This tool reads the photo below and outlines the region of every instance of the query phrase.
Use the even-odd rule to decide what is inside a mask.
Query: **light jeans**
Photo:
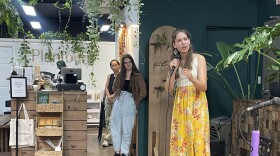
[[[136,107],[134,103],[134,100],[131,93],[125,91],[121,91],[121,93],[119,97],[118,96],[114,104],[111,116],[111,129],[113,144],[115,152],[119,152],[126,154],[124,155],[128,155],[131,142],[132,135],[132,131],[134,127],[134,122],[137,111],[136,112]]]
[[[105,101],[105,116],[106,128],[106,132],[104,136],[104,140],[106,140],[110,145],[112,142],[111,133],[110,126],[109,126],[111,122],[111,114],[113,106],[113,103],[108,101],[108,99],[106,96]]]

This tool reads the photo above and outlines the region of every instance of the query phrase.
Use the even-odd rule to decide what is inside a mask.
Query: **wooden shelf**
[[[63,104],[36,104],[36,111],[39,112],[63,112]]]
[[[35,154],[35,156],[62,156],[62,151],[36,151]]]
[[[49,128],[43,127],[37,127],[36,130],[36,136],[63,136],[63,127],[53,127]]]

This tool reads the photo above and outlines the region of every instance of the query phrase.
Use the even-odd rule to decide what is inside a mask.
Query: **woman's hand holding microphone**
[[[179,66],[180,62],[178,59],[173,59],[170,63],[170,67],[171,71],[170,72],[170,76],[172,76],[174,72],[175,70],[176,72]]]

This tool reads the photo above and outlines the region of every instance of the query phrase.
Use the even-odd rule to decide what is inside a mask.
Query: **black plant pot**
[[[269,85],[270,93],[272,97],[280,97],[280,82],[270,82]]]

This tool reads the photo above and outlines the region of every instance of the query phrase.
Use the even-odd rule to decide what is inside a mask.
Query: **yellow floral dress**
[[[196,89],[186,76],[182,75],[182,68],[179,67],[179,78],[177,81],[176,95],[175,95],[171,126],[170,149],[170,156],[210,156],[210,140],[209,119],[208,104],[205,92],[202,92]],[[195,56],[192,66],[192,75],[197,78],[197,70],[198,62]]]

